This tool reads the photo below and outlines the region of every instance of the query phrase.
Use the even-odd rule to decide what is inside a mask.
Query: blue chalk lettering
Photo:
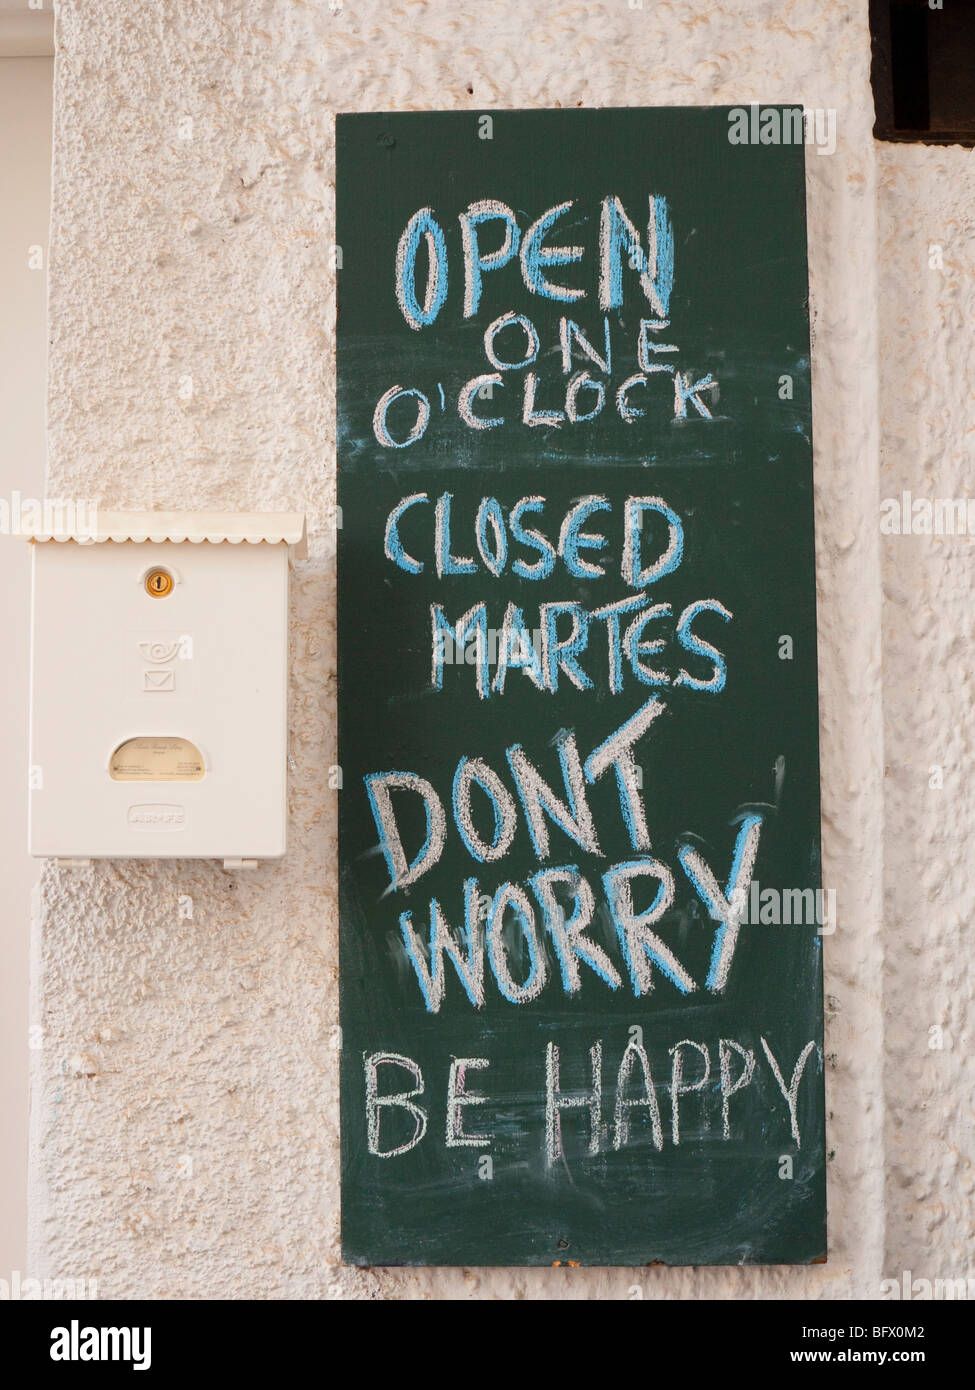
[[[601,549],[606,543],[606,537],[600,534],[580,534],[580,528],[590,515],[599,511],[611,511],[611,506],[604,495],[585,499],[574,507],[565,519],[560,536],[559,551],[570,574],[576,578],[601,577],[605,574],[603,567],[579,560],[579,549]]]
[[[510,615],[506,615],[498,659],[498,668],[493,684],[493,690],[500,693],[504,691],[507,669],[524,669],[538,689],[545,690],[545,681],[540,659],[530,633],[527,628],[521,607],[512,605]]]
[[[580,933],[573,941],[572,948],[575,956],[589,966],[597,976],[613,989],[619,988],[619,980],[610,975],[589,951],[584,936]],[[546,911],[544,925],[550,936],[559,962],[563,988],[566,994],[572,994],[571,980],[566,957],[559,935],[553,930],[553,918],[550,911]],[[537,882],[542,876],[563,873],[574,875],[577,882],[581,876],[577,865],[566,865],[537,871],[528,882],[541,903],[543,899],[537,888]],[[581,899],[577,888],[574,897],[575,908],[571,917],[564,925],[565,933],[571,932],[582,912]]]
[[[444,940],[437,930],[438,901],[432,898],[429,905],[429,966],[426,970],[417,950],[418,943],[412,929],[412,913],[404,910],[399,919],[400,929],[406,952],[414,971],[428,1012],[438,1012],[444,988],[444,955],[449,958],[471,1004],[479,1008],[483,1001],[478,998],[470,983],[477,975],[476,954],[479,948],[477,937],[477,916],[479,896],[478,880],[471,877],[464,882],[465,925],[458,930],[459,942],[468,957],[465,963],[461,961],[458,943],[452,940]]]
[[[577,660],[578,653],[587,647],[589,614],[579,603],[571,601],[545,605],[544,625],[545,683],[548,689],[554,692],[558,691],[558,674],[561,667],[579,689],[593,689],[593,682],[582,669]],[[573,635],[560,644],[557,633],[557,620],[564,614],[571,614],[574,620]]]
[[[510,900],[515,914],[522,924],[524,937],[528,948],[530,963],[529,975],[517,992],[512,992],[500,976],[495,956],[495,940],[500,938],[503,927],[503,910],[499,912],[499,904],[512,885],[505,883],[500,886],[492,899],[486,935],[489,963],[500,993],[511,1002],[518,1004],[537,981],[539,970],[543,967],[536,942],[533,922],[517,899]]]
[[[583,849],[590,849],[585,830],[577,832],[571,827],[579,824],[579,805],[571,782],[567,752],[567,742],[571,735],[563,730],[558,737],[557,747],[566,801],[562,803],[550,786],[532,764],[542,788],[538,794],[538,803],[551,822],[563,831]],[[523,752],[521,744],[513,744],[506,749],[506,755],[536,856],[541,860],[544,856],[544,848],[537,836],[533,818],[529,811],[527,795],[520,779],[514,755]],[[553,810],[564,812],[567,805],[571,824],[563,823],[553,814]]]
[[[623,256],[638,269],[645,294],[662,318],[667,316],[674,279],[674,245],[673,230],[666,197],[657,196],[651,199],[653,210],[653,239],[655,247],[654,265],[650,267],[638,234],[615,196],[603,201],[601,234],[604,244],[604,283],[608,269],[608,282],[601,287],[603,309],[621,308],[623,304]]]
[[[501,204],[480,203],[471,205],[466,214],[459,215],[465,252],[466,290],[464,316],[471,317],[477,314],[481,300],[483,272],[500,269],[519,253],[520,230],[510,209]],[[496,251],[482,255],[479,242],[479,229],[484,222],[500,219],[505,225],[504,240]]]
[[[450,552],[451,540],[451,506],[453,498],[451,493],[447,492],[441,495],[436,505],[436,538],[439,575],[456,575],[476,573],[477,567],[474,561],[465,557],[453,557]]]
[[[655,862],[652,858],[643,857],[618,863],[602,876],[605,894],[625,962],[633,985],[633,991],[637,998],[641,996],[639,979],[629,945],[629,935],[621,914],[617,891],[617,881],[632,871],[648,868]],[[645,942],[642,947],[645,953],[671,982],[684,994],[690,993],[687,983],[675,974],[669,962],[660,956]],[[658,880],[659,886],[653,902],[649,908],[632,919],[636,924],[651,920],[666,895],[666,884],[654,873]]]
[[[521,559],[514,562],[512,570],[518,577],[530,580],[544,580],[552,574],[556,561],[556,550],[540,532],[522,526],[522,516],[529,512],[540,512],[544,506],[544,499],[539,497],[522,498],[511,511],[509,522],[511,534],[514,540],[537,552],[541,558],[531,566]]]
[[[591,613],[592,620],[605,619],[607,626],[607,635],[609,662],[609,691],[614,694],[621,692],[623,683],[622,670],[622,647],[620,637],[620,620],[622,615],[640,608],[645,603],[645,595],[641,593],[596,610]]]
[[[479,552],[484,563],[492,575],[498,577],[504,570],[507,560],[507,533],[500,503],[494,498],[483,498],[479,506],[476,519],[476,537]],[[495,548],[493,553],[488,545],[487,526],[490,521],[494,535]]]
[[[459,790],[463,773],[471,759],[464,755],[458,763],[452,785],[452,800],[455,823],[462,839],[471,856],[480,862],[487,862],[487,857],[479,852],[467,834],[460,808]],[[504,825],[502,812],[491,786],[475,772],[469,780],[477,784],[490,800],[494,817],[494,828],[491,849],[496,849],[500,843]]]
[[[707,691],[714,694],[720,693],[725,687],[727,675],[727,665],[723,654],[714,646],[693,634],[689,628],[694,618],[701,612],[708,611],[716,613],[726,622],[732,618],[733,614],[716,599],[704,599],[690,604],[681,614],[676,631],[677,640],[684,649],[693,654],[711,658],[715,671],[709,680],[700,680],[681,668],[674,685],[683,685],[695,690]]]
[[[526,287],[532,292],[549,299],[562,302],[571,302],[585,296],[585,291],[554,284],[543,276],[542,267],[561,266],[580,261],[584,254],[581,246],[545,248],[542,244],[545,235],[558,219],[572,207],[572,201],[567,201],[549,210],[533,224],[526,235],[521,250],[521,264],[523,277]]]
[[[486,605],[482,602],[476,605],[453,624],[444,618],[442,605],[431,604],[433,658],[432,675],[432,685],[435,690],[443,689],[443,668],[447,660],[446,643],[449,639],[453,649],[452,656],[457,660],[456,651],[465,652],[468,642],[474,640],[477,665],[477,689],[483,699],[490,695],[490,659]]]
[[[412,217],[400,241],[396,262],[397,296],[404,315],[414,328],[428,326],[434,322],[447,297],[448,284],[446,243],[443,232],[429,208],[422,208]],[[417,253],[422,236],[428,241],[429,262],[425,301],[422,307],[417,298],[415,281]]]
[[[626,535],[625,554],[630,562],[623,574],[624,581],[633,587],[644,587],[675,571],[682,562],[684,550],[684,531],[680,516],[661,499],[630,498],[627,503],[625,515]],[[657,562],[644,572],[642,561],[642,515],[643,511],[654,511],[664,516],[670,529],[670,537],[668,548]]]
[[[384,539],[385,553],[398,567],[411,574],[417,574],[423,572],[424,564],[407,555],[403,547],[398,528],[398,523],[405,512],[412,506],[429,500],[427,493],[420,493],[402,499],[393,509],[388,516]]]
[[[391,884],[396,884],[398,876],[383,822],[373,789],[373,783],[390,776],[410,776],[411,774],[392,770],[385,772],[369,774],[363,778],[370,806],[379,835],[379,843],[388,869]],[[424,841],[419,851],[409,863],[406,872],[410,872],[422,861],[430,847],[432,832],[432,820],[429,803],[425,795],[423,799],[426,825]]]

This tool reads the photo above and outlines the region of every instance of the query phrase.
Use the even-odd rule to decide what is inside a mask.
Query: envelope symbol
[[[170,691],[174,689],[174,671],[162,669],[162,670],[147,669],[143,671],[144,679],[144,691]]]

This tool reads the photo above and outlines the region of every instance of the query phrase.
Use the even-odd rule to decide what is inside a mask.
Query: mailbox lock
[[[173,575],[163,568],[154,568],[147,573],[144,582],[145,590],[153,597],[165,597],[172,592],[174,585]]]

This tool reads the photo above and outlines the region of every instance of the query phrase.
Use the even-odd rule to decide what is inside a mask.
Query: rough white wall
[[[729,0],[700,4],[574,0],[344,0],[62,0],[59,6],[51,304],[50,492],[132,507],[305,508],[312,517],[311,557],[296,576],[291,849],[284,864],[234,878],[213,865],[101,864],[81,874],[47,868],[36,938],[35,1010],[48,1035],[34,1072],[32,1272],[96,1278],[102,1296],[620,1297],[636,1281],[648,1297],[836,1297],[877,1294],[885,1263],[885,1142],[899,1144],[898,1171],[917,1184],[937,1117],[920,1109],[903,1064],[884,1067],[881,626],[878,478],[876,187],[865,7],[853,0]],[[825,882],[838,891],[840,926],[826,948],[831,1257],[827,1266],[772,1270],[347,1271],[338,1265],[337,1024],[334,795],[325,783],[334,752],[332,116],[336,109],[740,103],[754,98],[838,111],[837,153],[808,159],[819,575]],[[913,980],[912,1005],[938,1008],[937,967]],[[948,1252],[961,1237],[957,1209],[925,1234]],[[908,949],[909,916],[886,949]],[[179,917],[178,895],[192,895],[193,919]],[[891,410],[904,413],[903,392],[893,379]],[[938,811],[957,827],[964,804]],[[904,992],[912,978],[906,961],[895,977]],[[901,1125],[885,1132],[885,1108]]]
[[[888,1269],[930,1279],[975,1278],[975,1109],[972,1062],[975,1034],[972,859],[975,807],[970,772],[975,696],[975,663],[971,650],[975,531],[970,535],[889,535],[884,537],[884,665],[886,789],[885,1030]],[[901,498],[906,489],[920,502],[975,496],[971,465],[975,415],[975,149],[884,146],[878,161],[882,446],[881,491],[884,498]]]

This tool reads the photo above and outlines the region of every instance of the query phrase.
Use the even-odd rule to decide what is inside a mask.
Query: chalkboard
[[[337,120],[341,1091],[343,1258],[356,1264],[586,1265],[802,1263],[826,1258],[821,953],[836,914],[821,884],[811,410],[801,114],[785,107],[341,115]]]

